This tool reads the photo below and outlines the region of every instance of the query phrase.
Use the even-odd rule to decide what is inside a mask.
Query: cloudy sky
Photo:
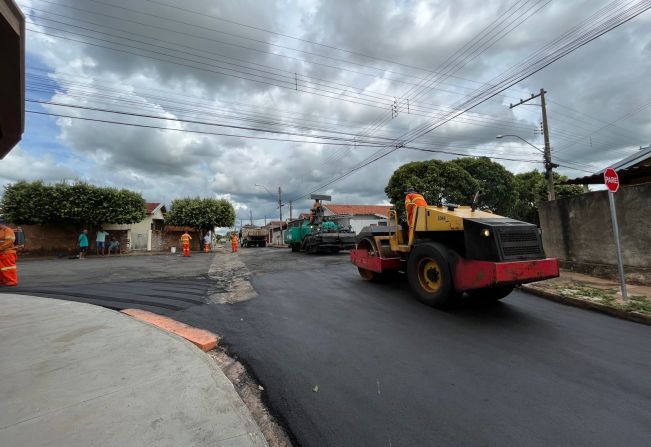
[[[640,1],[556,0],[359,1],[339,0],[220,1],[122,0],[16,0],[27,17],[27,110],[24,140],[0,164],[0,181],[82,179],[95,184],[124,187],[141,192],[148,201],[166,201],[188,196],[226,197],[234,201],[240,218],[277,219],[276,191],[281,186],[283,201],[293,200],[294,213],[308,209],[308,193],[332,194],[334,203],[386,203],[383,190],[392,172],[405,162],[430,158],[448,159],[460,156],[491,156],[515,173],[542,168],[540,152],[515,138],[495,139],[496,134],[515,134],[541,148],[540,106],[507,107],[545,87],[554,160],[563,166],[558,171],[572,178],[594,172],[651,142],[651,92],[647,86],[651,67],[651,12],[646,12],[570,53],[591,35],[608,26],[609,19],[634,12]]]

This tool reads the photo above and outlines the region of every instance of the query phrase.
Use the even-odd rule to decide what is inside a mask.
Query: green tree
[[[183,226],[188,226],[205,231],[211,230],[215,227],[230,227],[234,225],[235,219],[235,211],[231,203],[225,199],[201,198],[191,198],[177,199],[172,202],[170,211],[166,216],[166,222],[172,225]]]
[[[69,223],[81,226],[109,223],[126,224],[138,222],[144,219],[146,215],[145,202],[140,194],[129,190],[95,186],[82,182],[78,182],[73,184],[63,183],[48,185],[41,181],[29,182],[22,181],[6,186],[2,199],[2,210],[7,221],[18,224],[34,224]]]
[[[392,204],[394,204],[399,215],[405,212],[404,204],[405,190],[409,187],[413,187],[420,192],[428,203],[433,204],[444,202],[455,203],[466,203],[471,200],[474,194],[479,187],[479,182],[472,178],[470,174],[458,165],[438,160],[428,160],[424,161],[407,163],[396,170],[391,177],[385,191]]]
[[[514,175],[500,164],[492,161],[488,157],[471,158],[461,158],[450,161],[449,164],[456,165],[465,170],[476,181],[477,181],[482,192],[478,201],[479,208],[486,208],[500,215],[510,215],[516,205],[517,195],[515,188]],[[473,197],[464,197],[463,204],[470,204],[472,201]]]
[[[536,170],[515,175],[515,189],[517,196],[516,204],[510,216],[516,219],[532,223],[539,225],[538,208],[538,203],[548,200],[547,182],[545,174]],[[568,185],[563,183],[568,178],[554,172],[555,193],[557,199],[578,195],[584,192],[582,187],[578,185]]]

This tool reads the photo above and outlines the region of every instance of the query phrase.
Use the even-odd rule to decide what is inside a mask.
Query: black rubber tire
[[[374,282],[378,282],[380,280],[382,276],[380,273],[374,272],[370,270],[361,268],[362,267],[358,267],[358,271],[361,277],[364,281]]]
[[[459,295],[454,292],[448,253],[445,246],[435,243],[423,243],[415,246],[409,255],[407,266],[407,276],[410,287],[420,301],[435,308],[445,308],[451,305]]]
[[[295,244],[290,244],[291,250],[292,252],[296,252],[300,251],[300,247],[299,245],[294,243]]]
[[[514,290],[514,286],[498,286],[476,289],[467,291],[467,293],[471,298],[483,301],[498,301],[507,296]]]

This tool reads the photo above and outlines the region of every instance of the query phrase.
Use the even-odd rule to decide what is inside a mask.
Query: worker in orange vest
[[[189,257],[190,255],[190,240],[192,240],[192,238],[188,233],[188,231],[185,231],[181,238],[183,254],[184,257]]]
[[[231,235],[231,243],[232,253],[233,253],[237,252],[238,248],[238,238],[236,233],[234,231]]]
[[[412,227],[413,225],[416,212],[416,207],[427,206],[427,203],[422,195],[418,193],[415,189],[410,187],[405,192],[406,196],[405,201],[405,206],[407,214],[407,218],[409,227]]]
[[[209,232],[207,232],[204,236],[203,240],[204,244],[204,252],[208,253],[209,251],[210,253],[211,236]]]
[[[17,286],[18,284],[16,261],[17,259],[16,250],[14,246],[15,240],[15,234],[13,230],[4,224],[4,219],[0,218],[0,284],[6,286]]]

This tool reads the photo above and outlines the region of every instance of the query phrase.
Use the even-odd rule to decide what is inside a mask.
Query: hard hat
[[[417,190],[416,189],[412,187],[408,187],[405,192],[405,194],[416,193],[417,193]]]

